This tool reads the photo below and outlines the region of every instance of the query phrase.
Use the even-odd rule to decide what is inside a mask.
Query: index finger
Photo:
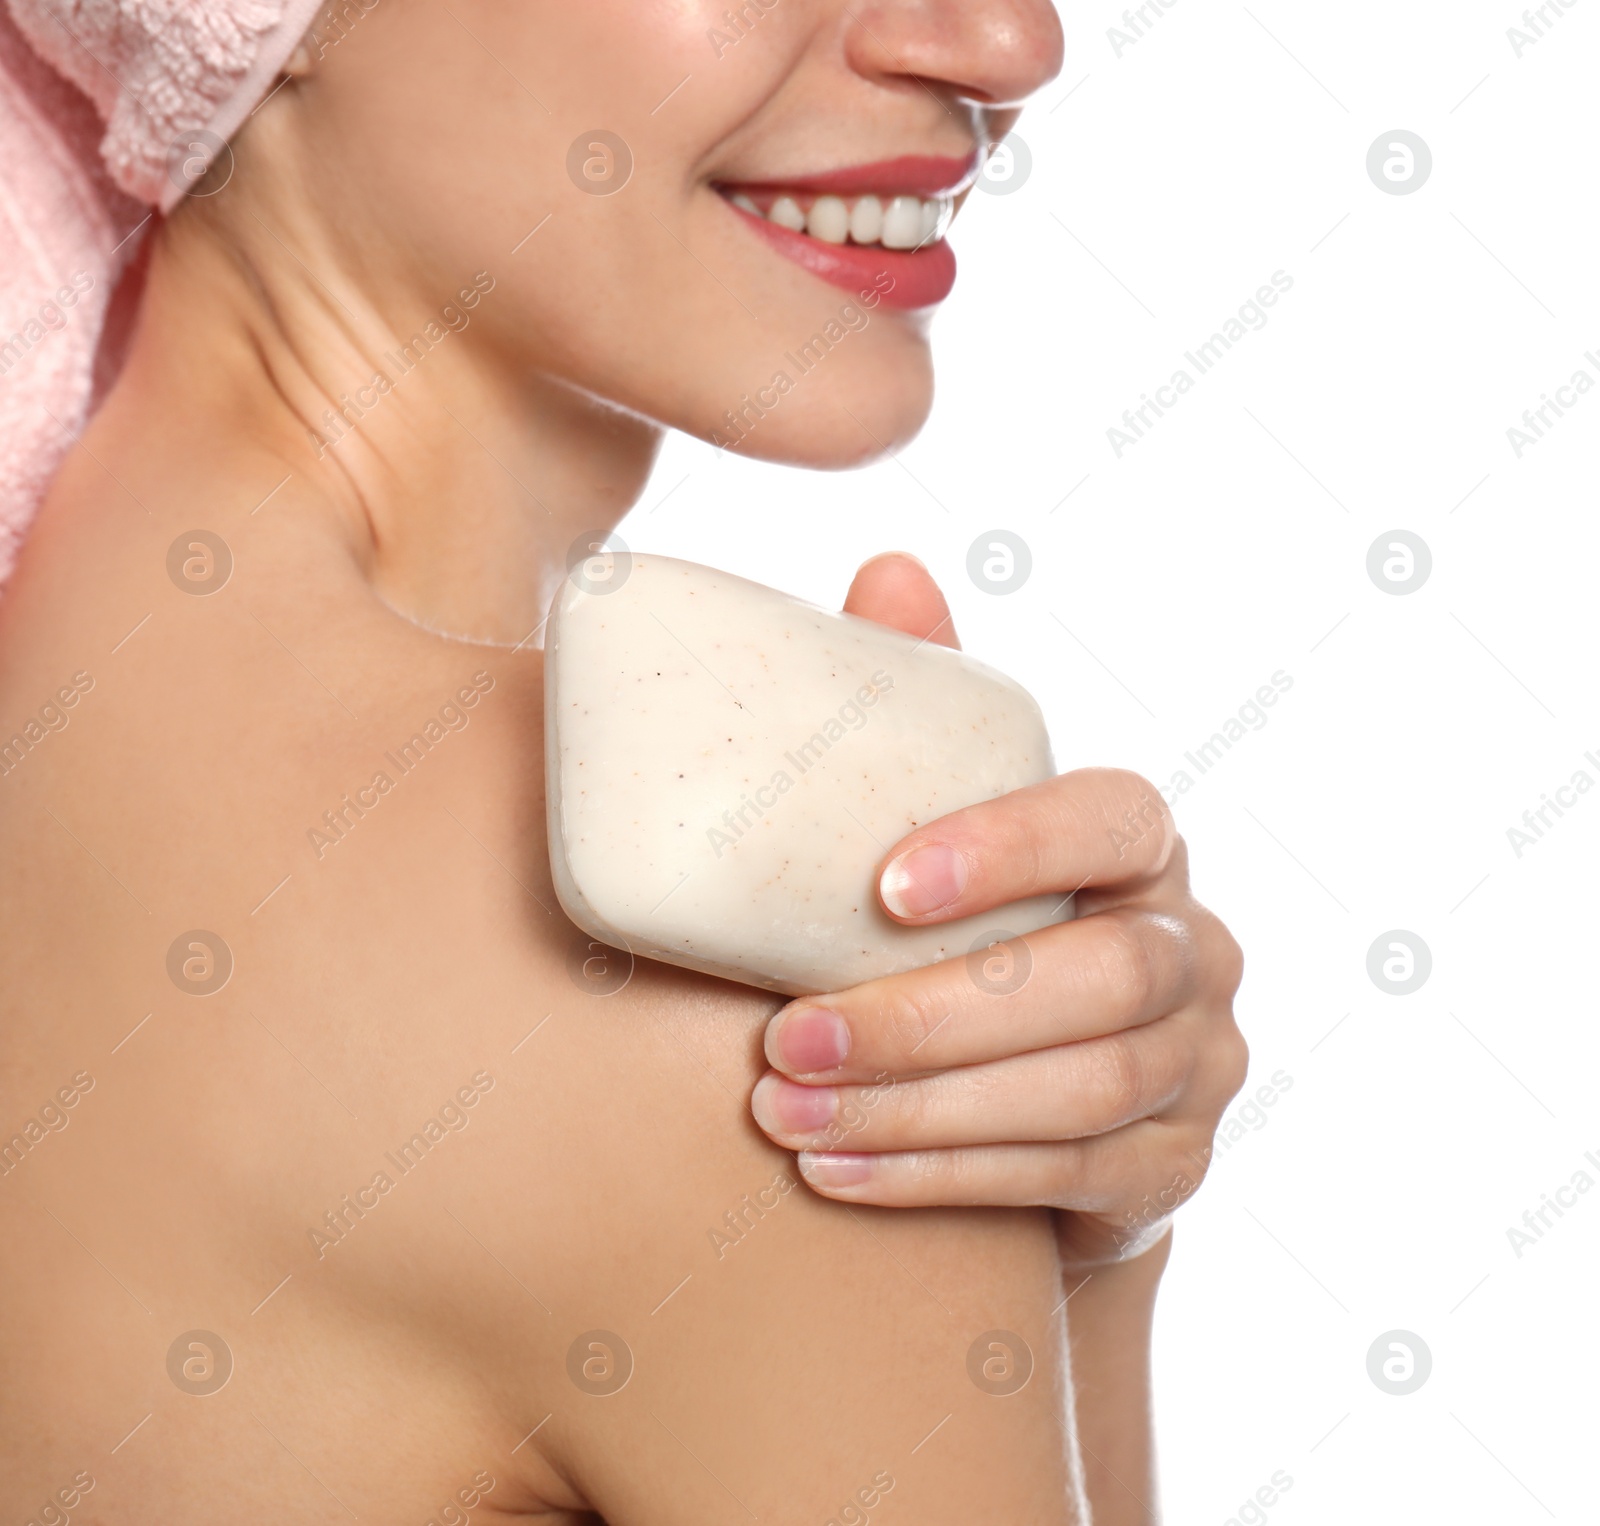
[[[1087,886],[1118,884],[1158,875],[1167,866],[1178,838],[1173,816],[1158,788],[1140,775],[1121,770],[1090,768],[1071,772],[949,814],[917,829],[897,844],[879,877],[879,896],[887,912],[901,922],[923,925],[981,912],[1036,894],[1074,892]]]

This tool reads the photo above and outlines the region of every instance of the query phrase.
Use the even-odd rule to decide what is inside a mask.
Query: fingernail
[[[815,1132],[835,1120],[838,1108],[838,1095],[834,1088],[802,1086],[776,1075],[763,1076],[754,1089],[751,1101],[752,1113],[765,1132],[785,1134],[807,1134]]]
[[[801,1151],[797,1156],[797,1162],[805,1180],[818,1187],[835,1188],[859,1185],[870,1179],[873,1171],[873,1159],[870,1155],[835,1152],[817,1152]]]
[[[837,1013],[822,1008],[801,1006],[787,1009],[776,1016],[767,1028],[765,1044],[768,1059],[776,1067],[794,1074],[807,1074],[835,1068],[843,1062],[849,1052],[849,1028]]]
[[[919,917],[950,905],[959,898],[968,883],[968,867],[965,859],[952,848],[941,843],[916,848],[891,860],[882,873],[879,888],[882,901],[891,912],[901,917]]]

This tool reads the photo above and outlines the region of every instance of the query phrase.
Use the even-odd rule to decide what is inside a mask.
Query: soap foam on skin
[[[936,926],[907,928],[887,917],[876,898],[876,875],[889,848],[920,824],[1050,777],[1054,771],[1044,720],[1031,696],[1013,681],[966,655],[856,617],[830,612],[725,572],[669,558],[634,555],[617,583],[594,593],[569,580],[555,597],[546,656],[547,791],[552,872],[563,909],[588,934],[634,953],[790,995],[825,992],[965,954],[999,935],[1017,935],[1072,916],[1071,900],[1051,894]]]

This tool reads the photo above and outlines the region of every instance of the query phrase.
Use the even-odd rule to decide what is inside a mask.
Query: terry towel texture
[[[169,212],[268,91],[319,9],[323,0],[5,0],[0,5],[0,581],[8,575],[32,517],[65,453],[84,428],[94,399],[95,361],[113,289],[152,214]]]

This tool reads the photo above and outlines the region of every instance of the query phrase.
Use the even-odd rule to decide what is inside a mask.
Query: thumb
[[[888,552],[867,560],[857,572],[844,602],[844,612],[885,625],[923,640],[959,649],[948,605],[935,580],[921,561],[906,552]]]

